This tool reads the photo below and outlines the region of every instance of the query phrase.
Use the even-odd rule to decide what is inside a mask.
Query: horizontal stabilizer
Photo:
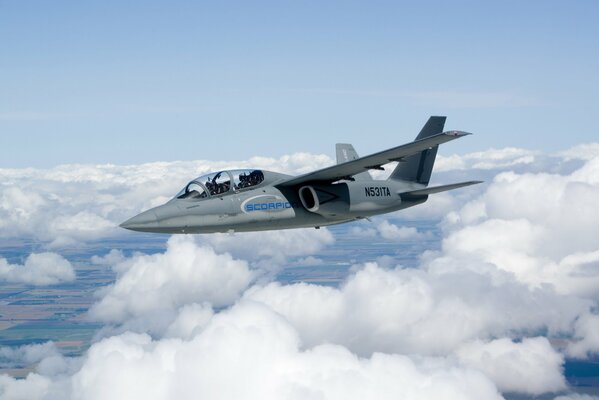
[[[459,188],[476,184],[482,183],[484,181],[466,181],[468,182],[463,182],[445,185],[431,187],[398,193],[402,196],[406,195],[409,196],[423,196],[431,194],[438,193]]]

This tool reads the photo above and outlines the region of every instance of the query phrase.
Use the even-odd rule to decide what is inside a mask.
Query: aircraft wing
[[[352,176],[371,169],[381,169],[382,165],[395,161],[401,161],[403,158],[443,143],[468,135],[469,133],[461,131],[449,131],[434,135],[367,156],[328,167],[289,179],[275,185],[278,187],[286,187],[304,184],[309,182],[316,183],[329,183],[343,179],[347,179]]]

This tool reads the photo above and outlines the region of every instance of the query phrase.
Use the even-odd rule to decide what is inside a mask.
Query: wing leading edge
[[[404,158],[424,150],[459,138],[471,134],[463,131],[449,131],[434,135],[370,155],[352,160],[295,177],[277,184],[276,187],[286,187],[300,185],[309,182],[324,183],[328,183],[344,179],[371,169],[380,169],[382,165],[396,161],[400,161]]]

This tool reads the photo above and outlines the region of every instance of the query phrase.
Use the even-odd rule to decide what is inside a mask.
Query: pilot
[[[250,173],[250,183],[253,187],[253,185],[257,185],[263,181],[264,177],[263,172],[259,170],[255,170]]]
[[[205,185],[208,190],[212,196],[213,195],[216,194],[215,187],[213,186],[215,186],[208,178]]]
[[[239,188],[244,188],[248,186],[248,177],[245,172],[239,175],[240,184],[239,182]]]

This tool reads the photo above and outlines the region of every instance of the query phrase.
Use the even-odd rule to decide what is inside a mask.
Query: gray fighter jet
[[[468,135],[461,131],[443,132],[446,117],[431,117],[413,142],[360,158],[351,144],[336,144],[337,164],[329,167],[295,177],[284,174],[255,169],[221,171],[201,176],[189,182],[174,198],[162,205],[143,212],[124,222],[119,226],[133,231],[164,233],[185,233],[239,232],[324,226],[358,220],[411,207],[425,202],[430,194],[441,192],[479,183],[481,181],[471,181],[432,187],[428,187],[437,151],[440,144]],[[399,162],[387,180],[374,180],[368,170],[381,170],[383,165],[392,162]]]

